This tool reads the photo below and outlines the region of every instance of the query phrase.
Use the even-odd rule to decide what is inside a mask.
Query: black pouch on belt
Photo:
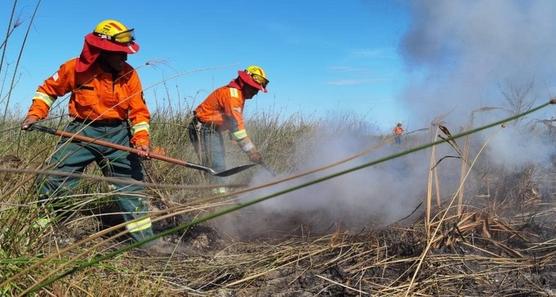
[[[198,119],[195,115],[195,113],[193,113],[193,118],[189,124],[187,129],[188,131],[188,136],[192,144],[199,159],[199,161],[202,161],[203,147],[201,140],[202,140],[201,136],[203,125]]]

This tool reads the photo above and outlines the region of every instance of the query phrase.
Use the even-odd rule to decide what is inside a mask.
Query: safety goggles
[[[254,73],[250,73],[251,76],[255,82],[256,82],[264,88],[266,88],[266,87],[269,82],[269,80],[268,80],[262,76]]]
[[[134,41],[135,40],[134,35],[134,29],[128,29],[130,30],[123,31],[112,36],[107,35],[98,33],[97,32],[93,32],[96,36],[101,37],[101,38],[110,40],[110,41],[122,44],[128,44]]]

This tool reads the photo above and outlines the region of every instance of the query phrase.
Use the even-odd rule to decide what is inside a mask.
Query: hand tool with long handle
[[[37,130],[51,134],[76,140],[88,143],[96,144],[120,150],[138,154],[143,151],[137,149],[113,143],[106,141],[85,136],[51,128],[35,124],[33,124],[28,130]],[[211,168],[198,164],[192,163],[158,154],[150,152],[148,155],[149,158],[156,159],[198,170],[204,171],[214,176],[223,177],[229,176],[240,172],[258,164],[248,164],[235,167],[218,172]]]

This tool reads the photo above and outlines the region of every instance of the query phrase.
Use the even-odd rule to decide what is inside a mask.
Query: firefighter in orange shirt
[[[395,127],[394,126],[393,132],[395,139],[395,143],[399,145],[400,143],[401,145],[401,136],[404,132],[404,128],[402,127],[402,123],[398,122]]]
[[[267,92],[266,87],[269,81],[264,70],[258,66],[252,65],[238,72],[238,76],[228,84],[213,91],[194,111],[194,117],[188,127],[189,137],[204,165],[220,171],[225,169],[225,150],[222,132],[228,130],[232,137],[253,163],[262,163],[262,157],[248,135],[244,125],[243,112],[245,100],[253,98],[260,91]],[[226,188],[218,188],[217,193],[224,193]]]
[[[71,92],[71,96],[68,104],[71,121],[65,130],[127,146],[131,146],[142,151],[141,157],[148,156],[150,143],[149,134],[150,115],[144,99],[140,79],[133,67],[126,63],[127,55],[136,53],[140,47],[134,40],[133,29],[129,29],[119,21],[109,19],[101,22],[96,26],[93,32],[86,35],[82,52],[78,58],[74,58],[61,65],[58,71],[39,86],[33,98],[32,104],[21,128],[28,131],[36,121],[46,118],[52,105],[57,98]],[[130,178],[140,181],[144,180],[144,174],[138,155],[88,143],[71,142],[66,138],[61,139],[54,154],[50,158],[48,165],[67,173],[82,173],[88,164],[95,162],[99,165],[104,175],[121,178]],[[144,186],[113,183],[110,187],[121,210],[124,221],[128,222],[126,226],[133,240],[138,241],[153,235],[151,220],[147,215],[148,207],[142,199]],[[66,215],[71,212],[66,199],[55,199],[64,195],[79,182],[75,177],[49,176],[39,186],[40,198],[47,208]],[[133,222],[128,221],[143,218]]]

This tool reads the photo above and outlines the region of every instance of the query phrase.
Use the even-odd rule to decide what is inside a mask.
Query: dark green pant
[[[225,159],[225,151],[224,140],[221,132],[213,125],[200,123],[195,117],[188,127],[188,136],[201,160],[202,165],[207,166],[217,171],[221,171],[226,168]],[[224,183],[227,179],[220,177],[209,176],[209,181],[216,183]]]
[[[68,142],[68,138],[63,138],[58,144],[56,150],[48,162],[49,167],[59,171],[70,173],[82,173],[87,165],[95,161],[100,167],[104,175],[109,177],[130,178],[140,181],[144,180],[144,173],[138,156],[127,152],[89,143],[77,142]],[[65,130],[94,138],[102,139],[110,142],[126,146],[130,146],[130,130],[127,122],[85,124],[74,120]],[[144,193],[144,186],[112,183],[109,189],[114,193],[113,197],[118,205],[125,221],[129,221],[146,215],[149,209],[140,196]],[[42,199],[46,198],[55,205],[63,204],[62,197],[78,184],[78,178],[73,177],[49,176],[40,184],[39,191]],[[148,219],[148,224],[143,221],[139,227],[135,224],[127,225],[133,240],[139,240],[154,235]]]

